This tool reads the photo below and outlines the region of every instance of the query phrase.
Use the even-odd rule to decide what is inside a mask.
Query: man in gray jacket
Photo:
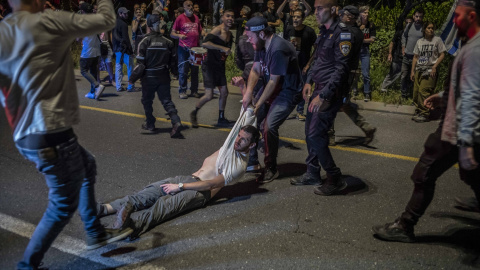
[[[13,138],[20,153],[27,159],[35,163],[37,168],[45,177],[49,192],[49,202],[45,213],[32,236],[21,262],[17,264],[17,269],[37,269],[49,247],[68,222],[78,207],[87,235],[87,249],[94,249],[128,236],[133,230],[108,230],[103,227],[97,217],[95,205],[94,187],[96,172],[96,165],[94,157],[78,143],[72,126],[79,123],[79,106],[70,47],[76,37],[82,37],[110,30],[115,26],[115,14],[110,0],[99,0],[97,14],[79,14],[61,11],[44,10],[44,0],[8,0],[14,12],[5,18],[0,25],[0,103],[5,109],[7,119],[13,131]]]

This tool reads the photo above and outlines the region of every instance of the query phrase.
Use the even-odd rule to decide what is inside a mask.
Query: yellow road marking
[[[355,148],[350,147],[338,146],[332,146],[329,148],[343,151],[352,152],[389,158],[404,160],[409,161],[418,162],[419,158],[406,156],[387,153]],[[145,115],[131,113],[113,110],[93,107],[80,105],[80,108],[94,111],[98,111],[108,113],[133,117],[140,118],[145,118]],[[306,144],[305,140],[296,139],[292,138],[280,137],[280,139],[289,142],[302,144]],[[210,128],[220,130],[218,131],[230,132],[231,129],[225,128],[218,128],[214,126],[210,125],[199,124],[200,127]],[[157,117],[156,120],[163,122],[171,122],[165,118],[161,118]],[[182,124],[185,124],[191,126],[191,123],[182,121]]]

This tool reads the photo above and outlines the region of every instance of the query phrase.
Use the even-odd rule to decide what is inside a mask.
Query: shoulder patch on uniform
[[[350,53],[352,46],[351,42],[347,41],[346,41],[339,43],[340,50],[344,56],[346,56]]]
[[[352,37],[351,33],[342,33],[340,34],[340,38],[341,42],[343,40],[351,40],[352,38]]]

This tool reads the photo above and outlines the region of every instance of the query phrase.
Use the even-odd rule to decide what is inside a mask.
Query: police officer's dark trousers
[[[305,131],[308,154],[306,161],[307,167],[307,172],[311,173],[311,174],[320,176],[320,170],[322,166],[327,173],[327,177],[336,179],[341,176],[341,170],[336,166],[328,146],[329,144],[329,139],[328,132],[333,124],[338,111],[342,105],[342,99],[336,99],[331,102],[330,107],[325,110],[326,111],[312,113],[307,110],[307,114],[305,126]],[[318,87],[313,93],[310,101],[315,97],[319,95]]]
[[[145,112],[147,125],[151,125],[155,123],[156,119],[153,115],[153,108],[152,106],[155,93],[157,93],[158,97],[164,108],[167,112],[171,119],[172,125],[180,121],[175,105],[171,99],[170,86],[170,79],[166,80],[160,80],[163,82],[159,83],[158,77],[149,77],[145,76],[142,80],[142,99],[141,99]]]

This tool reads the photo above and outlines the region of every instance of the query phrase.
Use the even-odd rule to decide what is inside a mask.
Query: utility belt
[[[32,134],[28,135],[21,139],[15,142],[19,147],[26,149],[42,149],[50,147],[54,147],[70,141],[72,139],[76,138],[72,128],[66,129],[68,130],[53,133],[39,134]]]

